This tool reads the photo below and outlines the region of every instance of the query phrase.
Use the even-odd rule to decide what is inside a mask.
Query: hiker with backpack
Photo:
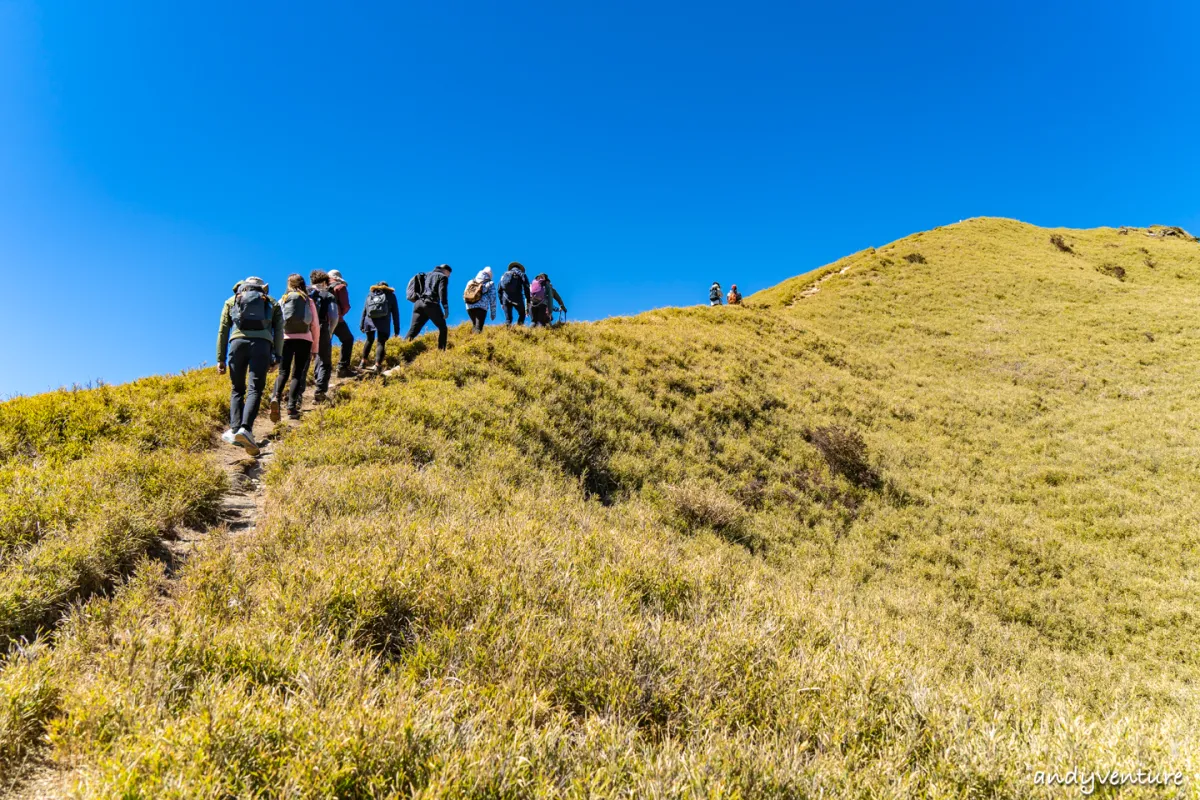
[[[723,305],[722,298],[722,290],[720,284],[715,280],[710,288],[710,306],[714,307]]]
[[[531,311],[533,326],[537,327],[550,325],[555,308],[554,303],[558,302],[558,308],[564,312],[567,310],[561,297],[552,285],[547,273],[540,273],[530,285]]]
[[[332,371],[332,332],[341,322],[339,304],[330,290],[330,276],[322,270],[313,270],[310,274],[310,286],[309,296],[315,305],[320,332],[313,372],[315,387],[314,401],[318,403],[324,402],[326,398]]]
[[[366,335],[366,339],[360,363],[360,369],[366,370],[371,353],[372,344],[377,340],[375,356],[374,370],[379,373],[383,368],[386,351],[385,346],[393,331],[398,335],[400,331],[400,317],[398,303],[393,289],[385,281],[371,286],[365,302],[359,329]]]
[[[406,338],[410,342],[419,335],[426,322],[432,321],[438,330],[438,347],[442,350],[447,349],[448,331],[446,320],[449,312],[448,305],[448,292],[449,276],[452,270],[449,264],[443,264],[428,273],[414,275],[407,286],[407,297],[414,305],[411,325]]]
[[[736,284],[733,283],[727,297],[727,303],[730,305],[740,305],[742,301],[742,295],[738,290]]]
[[[284,331],[281,309],[268,294],[269,287],[259,277],[249,277],[234,286],[233,295],[225,303],[221,313],[217,345],[217,366],[219,374],[229,374],[231,385],[230,408],[230,428],[220,436],[225,443],[241,445],[250,456],[257,456],[259,452],[253,430],[268,372],[281,356],[284,345]]]
[[[524,326],[526,317],[526,308],[530,301],[530,285],[523,265],[515,261],[509,264],[507,270],[501,278],[499,288],[499,297],[504,310],[506,326],[511,326],[513,322],[513,310],[518,312],[518,326]]]
[[[491,267],[487,266],[477,274],[475,278],[468,282],[464,290],[464,299],[469,317],[472,324],[474,333],[481,333],[485,325],[488,314],[493,322],[496,316],[497,296],[496,284],[493,280]]]
[[[270,418],[272,422],[279,422],[283,390],[287,388],[286,406],[289,419],[299,419],[302,397],[305,390],[309,361],[319,353],[320,329],[317,308],[307,289],[303,276],[295,273],[288,276],[288,290],[280,299],[278,304],[281,312],[284,343],[279,371],[275,383],[270,406]]]
[[[329,290],[336,300],[338,307],[339,319],[331,334],[339,340],[340,352],[337,375],[340,378],[352,377],[351,363],[353,351],[354,338],[348,323],[348,313],[351,307],[347,285],[341,275],[340,270],[329,270],[330,286]]]

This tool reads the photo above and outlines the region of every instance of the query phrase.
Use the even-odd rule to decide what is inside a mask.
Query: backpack
[[[280,301],[285,333],[298,334],[308,333],[313,320],[308,295],[294,291],[286,294]]]
[[[547,298],[546,283],[540,280],[536,279],[530,284],[530,293],[532,304],[537,305],[541,305],[545,303]]]
[[[231,311],[231,318],[235,327],[242,331],[260,331],[266,329],[272,316],[272,310],[270,301],[261,285],[251,284],[238,289]]]
[[[484,284],[476,279],[468,281],[464,290],[463,298],[465,302],[471,304],[479,302],[483,296],[483,292]]]
[[[367,316],[373,319],[383,319],[388,317],[390,312],[388,300],[386,291],[382,290],[377,291],[372,290],[366,301],[365,308]]]
[[[317,309],[319,324],[323,327],[327,327],[332,324],[334,315],[330,313],[332,309],[336,304],[336,299],[332,294],[327,291],[321,291],[315,290],[311,296]]]
[[[714,283],[710,290],[710,302],[718,302],[721,298],[721,291],[719,285]]]
[[[508,270],[502,276],[499,285],[500,291],[507,297],[509,297],[509,288],[514,278],[514,274],[515,270]]]
[[[416,273],[410,280],[407,286],[406,295],[407,300],[411,302],[417,302],[423,298],[425,293],[425,273]]]

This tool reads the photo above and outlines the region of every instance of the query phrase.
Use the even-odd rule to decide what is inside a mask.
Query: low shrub
[[[864,439],[858,432],[840,426],[832,425],[817,428],[809,432],[807,439],[822,455],[833,472],[844,477],[854,485],[865,488],[878,488],[882,483],[880,476],[869,463],[867,449]]]
[[[1060,251],[1070,254],[1074,254],[1074,251],[1070,244],[1068,244],[1060,234],[1054,234],[1050,236],[1050,242]]]

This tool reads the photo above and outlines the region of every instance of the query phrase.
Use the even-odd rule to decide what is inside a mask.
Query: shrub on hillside
[[[925,257],[918,252],[913,252],[904,256],[904,259],[911,264],[923,264],[927,263]]]
[[[1060,251],[1070,254],[1074,254],[1074,251],[1070,244],[1067,243],[1061,235],[1057,234],[1050,235],[1050,242]]]
[[[1107,262],[1100,265],[1096,268],[1098,272],[1115,278],[1120,281],[1124,281],[1126,277],[1126,271],[1122,266]]]
[[[882,483],[880,476],[870,464],[865,442],[859,433],[840,426],[824,426],[808,432],[808,441],[821,453],[832,471],[842,476],[855,485],[866,488],[878,488]]]
[[[682,483],[663,487],[676,521],[688,532],[709,528],[727,538],[740,539],[746,516],[745,508],[740,503],[713,484],[694,480],[687,480]]]

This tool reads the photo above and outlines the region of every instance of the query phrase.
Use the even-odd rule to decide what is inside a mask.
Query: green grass
[[[1189,782],[1175,795],[1197,797],[1200,746],[1197,500],[1200,244],[1109,230],[1055,231],[986,218],[915,235],[749,297],[745,308],[678,309],[548,331],[455,331],[448,354],[391,341],[389,359],[406,365],[399,380],[355,386],[288,436],[270,473],[266,516],[252,541],[217,538],[173,581],[148,559],[113,596],[95,599],[69,615],[53,645],[14,652],[0,677],[0,758],[13,765],[35,750],[71,768],[82,797],[314,796],[1059,797],[1076,792],[1034,787],[1034,770],[1184,770]],[[826,274],[819,293],[800,300],[801,290]],[[1124,281],[1097,270],[1103,263],[1122,267]]]
[[[209,373],[195,372],[177,376],[152,378],[121,386],[66,390],[13,399],[0,405],[0,648],[52,625],[71,602],[110,587],[167,529],[180,524],[201,524],[211,520],[226,482],[207,453],[226,398],[222,383]]]

